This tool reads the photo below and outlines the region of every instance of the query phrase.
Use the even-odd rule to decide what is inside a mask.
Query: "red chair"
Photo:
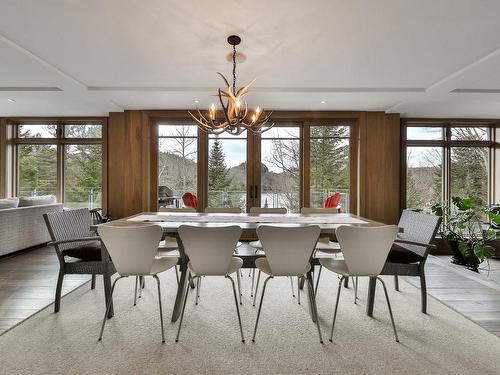
[[[195,195],[189,192],[187,192],[183,194],[182,199],[185,206],[189,208],[193,208],[196,209],[197,207],[197,199]]]
[[[324,206],[324,208],[337,208],[337,209],[340,214],[341,210],[340,203],[341,198],[341,194],[338,192],[337,192],[332,195],[328,197],[325,201]]]

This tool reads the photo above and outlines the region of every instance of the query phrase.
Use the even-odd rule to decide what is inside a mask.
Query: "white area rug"
[[[333,343],[328,342],[337,284],[337,276],[324,271],[317,297],[325,345],[319,343],[316,328],[309,317],[305,292],[300,307],[292,296],[288,279],[277,279],[269,281],[256,340],[253,344],[251,338],[257,310],[252,307],[249,293],[250,279],[243,271],[244,305],[241,309],[246,343],[241,343],[231,286],[225,278],[206,278],[203,283],[199,305],[194,306],[194,292],[189,297],[180,343],[174,343],[177,325],[170,322],[176,287],[174,274],[171,270],[161,276],[167,343],[161,344],[156,288],[153,279],[148,279],[144,293],[137,306],[132,307],[134,278],[118,281],[115,297],[115,317],[108,321],[102,342],[96,341],[104,311],[102,282],[97,282],[97,289],[93,291],[86,284],[63,299],[60,313],[54,314],[51,306],[0,337],[1,373],[14,374],[337,374],[500,374],[500,339],[433,299],[429,299],[429,315],[420,314],[419,290],[401,280],[401,293],[393,292],[391,278],[387,280],[401,344],[395,342],[382,291],[378,289],[374,320],[365,315],[366,281],[360,284],[360,303],[354,306],[352,289],[343,289]]]

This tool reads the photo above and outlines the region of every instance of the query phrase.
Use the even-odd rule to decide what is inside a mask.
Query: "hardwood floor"
[[[49,247],[41,247],[27,252],[0,259],[0,335],[12,328],[27,318],[45,308],[53,303],[59,267],[58,259],[53,248]],[[65,275],[62,294],[67,294],[90,280],[90,276],[84,275]]]
[[[439,257],[429,256],[426,266],[426,275],[428,294],[439,300],[490,332],[500,337],[500,270],[500,261],[496,260],[492,260],[492,267],[493,271],[488,275],[484,272],[479,274],[450,263],[450,257]],[[418,278],[408,277],[405,279],[418,288],[420,286]],[[432,310],[428,313],[432,314]]]

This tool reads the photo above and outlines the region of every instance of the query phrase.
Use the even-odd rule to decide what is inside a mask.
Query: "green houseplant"
[[[500,238],[500,231],[498,228],[500,224],[500,211],[494,207],[483,211],[490,220],[490,224],[484,224],[478,214],[477,208],[473,199],[467,198],[453,197],[451,205],[439,203],[434,204],[431,209],[434,214],[442,216],[443,220],[442,229],[440,232],[441,237],[447,240],[453,253],[452,262],[463,265],[477,272],[479,264],[495,255],[495,249],[491,246],[491,242]]]

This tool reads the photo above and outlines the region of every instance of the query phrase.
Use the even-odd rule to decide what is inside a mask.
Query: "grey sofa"
[[[58,212],[63,210],[63,204],[58,203],[1,209],[0,212],[0,256],[41,244],[49,242],[51,239],[43,218],[43,214],[51,212]]]

